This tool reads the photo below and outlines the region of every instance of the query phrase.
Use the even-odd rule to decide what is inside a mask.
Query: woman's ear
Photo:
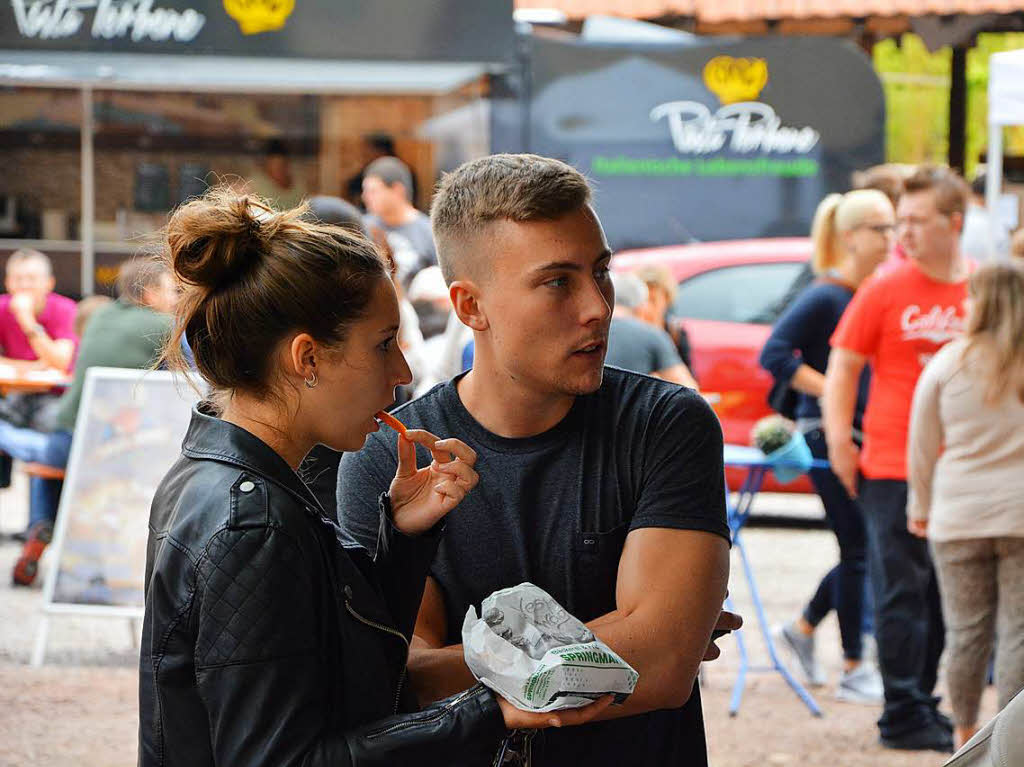
[[[475,331],[484,331],[488,329],[489,325],[484,309],[479,300],[479,288],[471,281],[456,281],[450,284],[449,292],[450,298],[456,314],[462,323]]]
[[[848,253],[856,255],[857,251],[857,248],[855,244],[856,229],[851,229],[844,232],[841,232],[839,236],[843,249]],[[838,267],[838,263],[833,266]],[[841,260],[841,253],[840,255],[840,262]]]
[[[296,335],[289,345],[287,366],[288,372],[304,379],[309,379],[316,369],[316,355],[317,345],[313,338],[307,333],[303,332]]]

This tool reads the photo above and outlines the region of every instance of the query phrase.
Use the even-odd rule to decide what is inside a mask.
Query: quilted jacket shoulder
[[[479,687],[419,712],[403,683],[411,628],[440,532],[410,539],[395,531],[383,503],[378,559],[342,547],[340,531],[291,468],[271,449],[249,433],[197,409],[178,460],[163,480],[151,508],[146,569],[146,608],[140,664],[140,765],[242,765],[379,765],[405,763],[449,765],[489,763],[505,730],[494,695]]]

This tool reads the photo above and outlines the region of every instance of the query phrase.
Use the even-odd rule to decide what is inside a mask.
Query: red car
[[[772,412],[765,401],[773,379],[758,363],[759,354],[781,309],[781,302],[811,257],[812,246],[809,238],[781,238],[703,243],[620,252],[614,257],[613,270],[628,272],[647,265],[667,267],[679,285],[673,306],[669,310],[670,322],[682,324],[689,336],[693,373],[722,423],[726,442],[749,446],[751,429],[757,420]],[[764,490],[788,492],[814,492],[806,476],[786,485],[779,485],[770,474],[765,483]],[[735,488],[742,479],[743,471],[728,471],[729,486]]]

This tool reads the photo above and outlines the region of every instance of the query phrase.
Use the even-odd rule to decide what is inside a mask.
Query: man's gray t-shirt
[[[643,374],[649,374],[667,369],[683,363],[670,336],[665,331],[632,317],[624,316],[617,316],[612,319],[609,331],[608,348],[605,364]]]
[[[377,227],[389,234],[394,233],[405,239],[417,256],[415,263],[399,265],[402,272],[402,280],[406,283],[421,269],[438,264],[436,249],[432,233],[429,217],[421,212],[417,211],[415,216],[407,222],[395,227],[386,226],[376,215],[368,214],[365,218],[365,224],[368,230]]]
[[[725,510],[722,434],[716,415],[696,392],[667,382],[606,367],[602,386],[593,394],[579,396],[565,419],[547,432],[530,438],[510,439],[491,434],[472,417],[459,398],[456,378],[394,411],[407,426],[462,439],[478,452],[479,485],[446,519],[447,528],[430,573],[443,593],[447,615],[447,643],[460,643],[465,611],[496,590],[528,581],[548,591],[572,614],[586,622],[614,610],[618,563],[627,534],[637,528],[658,527],[707,531],[729,539]],[[696,687],[685,707],[577,727],[542,731],[534,741],[534,767],[572,765],[706,765],[706,746],[699,693]],[[372,552],[379,522],[376,498],[388,488],[396,469],[396,435],[389,428],[370,435],[364,450],[344,455],[339,471],[338,514],[343,530]],[[418,446],[420,466],[428,464],[431,456]]]

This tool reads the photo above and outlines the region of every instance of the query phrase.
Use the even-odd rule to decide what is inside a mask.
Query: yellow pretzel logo
[[[723,104],[756,100],[768,81],[768,70],[766,60],[757,58],[739,58],[723,55],[711,59],[705,66],[703,72],[703,79],[707,88],[716,94]]]
[[[295,0],[223,0],[224,8],[227,14],[237,22],[244,36],[282,29],[294,9]]]

